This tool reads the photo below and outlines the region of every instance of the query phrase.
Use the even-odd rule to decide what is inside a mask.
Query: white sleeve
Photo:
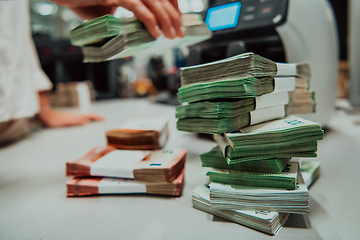
[[[38,55],[33,41],[31,41],[33,40],[29,41],[29,50],[31,47],[31,51],[29,51],[31,58],[29,56],[30,63],[28,64],[32,64],[33,72],[33,76],[32,78],[35,90],[40,91],[52,90],[52,84],[50,80],[43,70],[42,69],[40,64]]]

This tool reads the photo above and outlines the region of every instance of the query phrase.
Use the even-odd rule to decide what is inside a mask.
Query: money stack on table
[[[172,149],[164,150],[142,151],[118,150],[110,146],[106,147],[97,147],[93,149],[81,158],[66,163],[66,175],[75,177],[67,182],[67,196],[80,196],[110,194],[127,194],[142,193],[175,196],[179,196],[183,188],[185,171],[184,167],[186,156],[186,150],[182,149]]]
[[[183,68],[181,70],[181,81],[182,85],[178,92],[179,101],[184,104],[176,108],[177,128],[183,131],[217,134],[235,131],[243,127],[284,117],[291,114],[313,113],[314,108],[306,109],[308,102],[307,94],[293,94],[305,91],[309,87],[310,71],[309,63],[291,64],[279,64],[255,54],[251,53],[245,53],[233,57],[205,64]],[[310,94],[310,100],[313,101],[314,94]]]
[[[80,107],[84,101],[90,103],[95,101],[95,91],[92,82],[88,81],[84,81],[82,82],[60,82],[56,84],[56,91],[55,91],[48,95],[50,103],[52,107]]]
[[[301,114],[314,112],[314,108],[309,109],[305,107],[304,96],[296,93],[307,90],[310,77],[310,69],[307,63],[293,64],[279,64],[252,53],[246,53],[211,63],[188,67],[181,69],[181,79],[182,85],[178,92],[179,101],[184,104],[176,108],[177,128],[184,131],[213,134],[218,144],[213,150],[200,156],[204,167],[211,167],[207,174],[211,182],[207,188],[201,187],[193,189],[193,204],[195,208],[220,216],[258,230],[274,235],[280,230],[290,213],[299,213],[303,214],[309,212],[309,193],[301,174],[299,163],[290,161],[292,157],[316,157],[317,141],[322,139],[323,132],[319,124],[294,116],[286,116],[295,113]],[[314,94],[310,94],[313,102]]]
[[[147,118],[134,118],[130,119],[124,123],[114,129],[107,131],[106,134],[107,142],[109,146],[112,146],[118,149],[133,150],[153,150],[160,149],[164,147],[168,139],[169,135],[168,118],[160,116],[161,117]]]
[[[110,194],[127,194],[142,193],[162,195],[177,196],[181,194],[183,187],[185,170],[186,150],[182,149],[162,149],[166,143],[169,134],[168,123],[168,119],[165,115],[151,118],[130,119],[115,129],[106,132],[108,142],[108,146],[104,147],[96,147],[82,157],[66,163],[66,176],[71,176],[74,178],[67,182],[67,196],[80,196]]]
[[[158,44],[163,51],[165,47],[189,46],[203,41],[212,37],[212,32],[208,29],[206,24],[202,20],[200,15],[196,14],[183,14],[182,19],[186,34],[185,38],[172,40],[162,38],[156,39],[151,36],[145,27],[144,24],[135,18],[116,18],[111,15],[107,15],[87,21],[70,31],[70,38],[72,45],[81,46],[84,54],[84,62],[98,62],[111,60],[135,55],[143,52],[151,47],[157,42],[162,41]]]

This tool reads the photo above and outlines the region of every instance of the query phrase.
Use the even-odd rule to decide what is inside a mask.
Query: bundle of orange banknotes
[[[169,134],[168,121],[167,117],[155,117],[157,118],[139,119],[130,119],[121,125],[114,129],[107,131],[106,134],[107,141],[109,146],[112,146],[118,149],[135,150],[150,150],[161,149],[166,143],[168,139]]]
[[[143,150],[119,150],[111,146],[105,147],[97,147],[93,149],[81,158],[66,163],[66,175],[75,177],[67,182],[67,196],[80,196],[106,194],[126,194],[141,193],[180,196],[184,183],[184,168],[186,156],[186,150],[182,149],[177,149],[155,150],[151,151]]]

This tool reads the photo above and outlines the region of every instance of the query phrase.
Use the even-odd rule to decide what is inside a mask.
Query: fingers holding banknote
[[[153,37],[158,38],[163,33],[165,37],[172,39],[176,37],[185,37],[185,32],[181,22],[181,13],[178,7],[177,0],[101,0],[103,1],[95,0],[52,0],[56,3],[67,6],[82,18],[87,19],[92,19],[107,14],[113,14],[118,6],[120,6],[132,11],[137,18],[144,23],[150,33]]]
[[[117,0],[113,0],[116,2],[123,2],[123,7],[133,12],[137,18],[145,24],[149,31],[155,38],[159,37],[161,33],[160,28],[165,37],[172,39],[176,37],[185,37],[185,31],[182,26],[181,19],[181,14],[178,8],[177,1],[161,0],[129,0],[125,1]]]

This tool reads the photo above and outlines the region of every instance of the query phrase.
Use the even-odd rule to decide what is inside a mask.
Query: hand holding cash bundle
[[[139,151],[117,150],[112,147],[96,147],[84,156],[73,161],[67,162],[66,167],[67,176],[74,176],[75,178],[68,181],[68,196],[76,196],[93,194],[118,193],[140,193],[137,186],[141,185],[142,189],[146,189],[146,193],[172,195],[179,195],[183,186],[184,172],[184,167],[186,155],[186,150],[181,149],[146,151]],[[100,186],[106,186],[106,190],[100,190]]]
[[[163,50],[164,46],[172,47],[176,46],[191,45],[205,40],[210,38],[212,34],[208,29],[206,24],[202,21],[201,16],[196,14],[183,14],[182,19],[183,25],[185,29],[186,35],[183,39],[179,39],[171,40],[163,38],[156,39],[152,37],[145,27],[143,23],[134,18],[124,18],[120,19],[110,15],[106,15],[86,22],[82,24],[70,31],[70,38],[73,45],[81,46],[83,50],[85,62],[98,62],[121,58],[138,54],[153,46],[156,42],[163,41],[161,44]]]

